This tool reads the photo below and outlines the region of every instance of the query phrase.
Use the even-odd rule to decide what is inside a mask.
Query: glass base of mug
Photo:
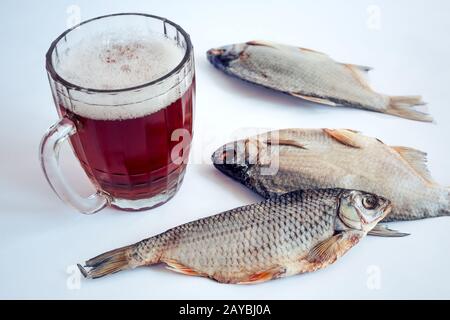
[[[142,211],[151,209],[159,206],[165,203],[171,199],[175,194],[175,192],[171,193],[166,193],[157,195],[150,198],[134,200],[115,198],[110,202],[110,206],[116,209],[127,211]]]
[[[156,195],[149,198],[131,200],[131,199],[118,198],[112,197],[109,203],[109,206],[123,211],[142,211],[152,209],[164,204],[174,197],[177,192],[182,184],[184,177],[185,171],[183,170],[178,176],[174,184],[173,182],[168,189],[161,193]]]
[[[109,205],[114,208],[125,211],[142,211],[152,209],[164,204],[174,197],[178,190],[181,182],[173,188],[162,193],[149,198],[140,199],[134,200],[118,198],[113,198]]]

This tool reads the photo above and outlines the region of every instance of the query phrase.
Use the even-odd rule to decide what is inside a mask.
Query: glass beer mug
[[[46,56],[46,67],[53,96],[60,119],[58,123],[52,126],[42,140],[40,151],[42,167],[49,184],[59,197],[83,213],[94,213],[108,205],[123,210],[144,210],[163,204],[175,195],[182,182],[189,154],[192,131],[195,88],[195,78],[193,49],[189,36],[181,27],[166,19],[151,15],[124,13],[99,17],[84,22],[64,32],[51,45]],[[60,147],[68,139],[83,169],[98,192],[86,198],[76,193],[67,182],[61,172],[58,157]]]

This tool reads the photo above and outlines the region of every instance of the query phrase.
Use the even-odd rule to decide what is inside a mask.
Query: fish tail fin
[[[426,113],[418,111],[412,108],[413,106],[424,105],[427,103],[423,102],[421,96],[389,96],[389,104],[385,112],[388,114],[394,115],[405,118],[413,120],[428,122],[432,122],[433,118]]]
[[[93,278],[93,279],[102,277],[106,275],[118,272],[136,266],[136,265],[131,263],[131,254],[135,245],[131,245],[127,246],[106,252],[86,261],[84,267],[79,264],[78,263],[78,267],[85,278]]]

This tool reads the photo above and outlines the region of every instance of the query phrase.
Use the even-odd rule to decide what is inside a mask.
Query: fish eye
[[[362,202],[362,203],[365,208],[370,210],[375,209],[378,203],[378,201],[375,196],[370,195],[368,196],[363,197]]]

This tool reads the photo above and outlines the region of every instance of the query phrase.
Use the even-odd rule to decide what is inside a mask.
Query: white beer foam
[[[182,61],[186,49],[177,46],[174,41],[157,34],[141,36],[128,34],[119,38],[106,34],[101,34],[82,40],[77,44],[61,53],[57,71],[60,76],[73,84],[86,88],[105,90],[123,89],[138,86],[155,80],[167,74],[172,70]],[[94,119],[109,120],[120,120],[141,117],[158,111],[180,98],[186,91],[192,83],[193,70],[188,73],[182,73],[171,81],[167,81],[151,87],[146,87],[138,91],[123,92],[115,94],[103,93],[88,94],[83,92],[71,92],[70,103],[62,103],[65,107],[82,116]]]

